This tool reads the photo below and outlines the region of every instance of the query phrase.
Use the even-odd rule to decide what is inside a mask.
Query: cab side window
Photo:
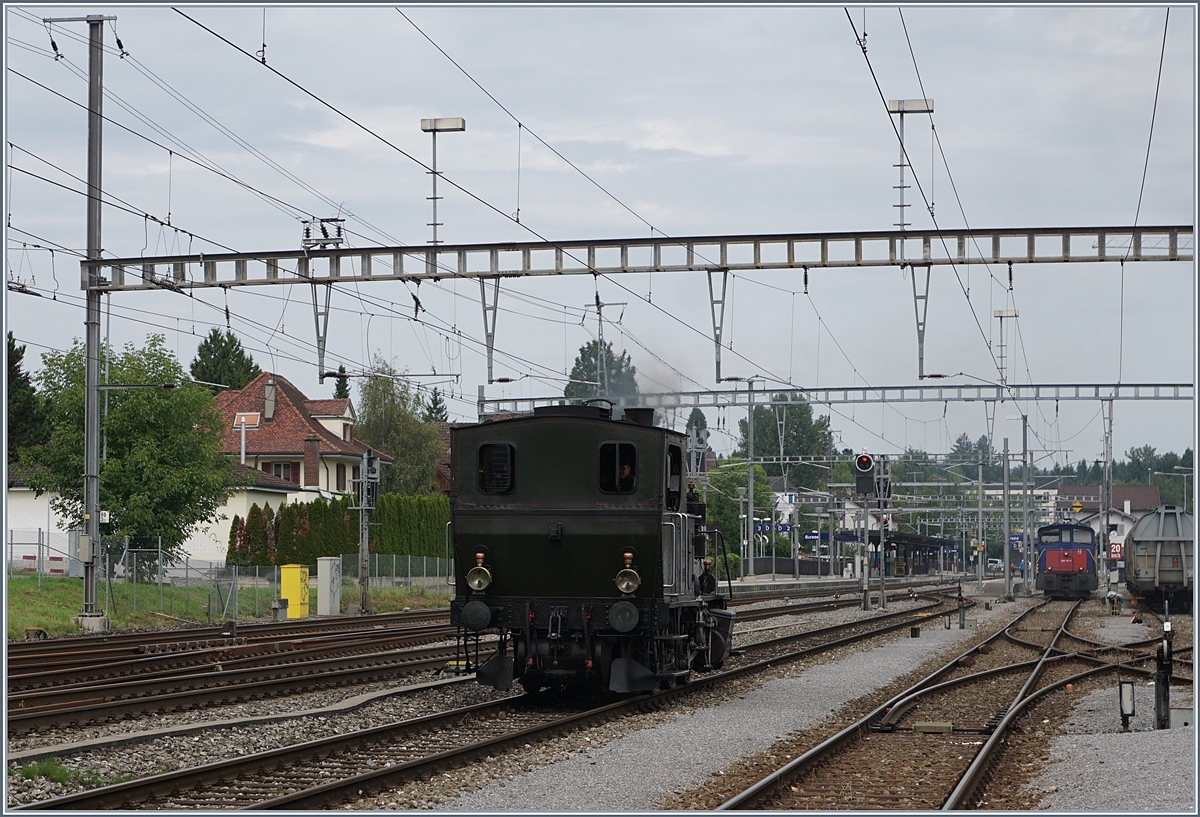
[[[622,442],[610,442],[600,445],[598,476],[599,490],[604,493],[631,494],[637,489],[637,450],[635,444]]]
[[[667,466],[668,481],[667,490],[667,509],[671,511],[678,511],[680,505],[682,476],[682,465],[683,459],[681,447],[672,445],[668,447]]]
[[[478,490],[483,494],[511,494],[515,487],[515,447],[509,443],[488,443],[480,446],[478,454]]]

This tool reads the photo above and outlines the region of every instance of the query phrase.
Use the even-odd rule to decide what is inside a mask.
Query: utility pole
[[[879,538],[880,560],[880,610],[887,610],[886,583],[886,548],[889,529],[888,506],[888,496],[890,492],[890,468],[886,454],[876,458],[877,478],[876,482],[880,516],[880,534]]]
[[[597,290],[595,297],[595,303],[598,315],[597,377],[600,384],[599,389],[599,395],[608,395],[607,361],[604,351],[603,326],[602,310],[604,305],[601,301]]]
[[[747,447],[748,469],[748,518],[749,530],[753,533],[754,503],[754,408],[753,379],[747,379],[748,397]],[[750,566],[747,575],[754,576],[754,539],[750,538]]]
[[[862,597],[862,610],[867,611],[871,610],[869,585],[870,569],[870,552],[869,533],[867,527],[867,499],[861,499],[863,506],[855,517],[861,520],[861,534],[858,545],[858,557]]]
[[[379,475],[378,460],[372,449],[367,448],[362,455],[358,485],[359,537],[359,576],[360,596],[359,615],[370,615],[373,611],[369,590],[370,570],[369,537],[370,516],[373,510],[377,494]]]
[[[606,396],[609,392],[609,381],[607,367],[607,357],[603,334],[603,316],[602,311],[605,306],[618,306],[623,307],[627,306],[627,302],[612,302],[608,303],[602,302],[597,290],[594,299],[594,304],[585,304],[585,312],[588,307],[594,306],[597,312],[598,319],[596,369],[596,379],[599,384],[598,388],[598,396]]]
[[[1098,569],[1107,584],[1107,558],[1109,547],[1109,536],[1108,521],[1112,492],[1111,475],[1112,453],[1113,403],[1111,399],[1104,402],[1107,409],[1107,421],[1105,427],[1103,483],[1101,487],[1099,504],[1100,518],[1098,541],[1099,546],[1098,563]]]
[[[436,137],[438,132],[461,132],[466,130],[465,119],[457,117],[445,118],[421,119],[421,130],[432,134],[432,164],[430,174],[432,178],[432,196],[428,198],[432,203],[432,221],[428,226],[432,226],[432,246],[442,243],[438,240],[437,231],[438,226],[443,226],[437,220],[437,201],[441,199],[437,194],[437,181],[439,174],[437,170]]]
[[[977,562],[976,567],[980,593],[984,588],[984,568],[986,557],[986,546],[984,538],[983,505],[983,460],[981,455],[978,465],[978,507],[977,530],[978,541]]]
[[[1010,568],[1010,556],[1011,548],[1010,544],[1011,530],[1010,509],[1009,505],[1010,495],[1010,470],[1008,438],[1003,438],[1003,535],[1002,546],[1004,557],[1003,561],[1005,578],[1005,598],[1012,598],[1012,584]]]
[[[880,508],[879,546],[880,560],[880,600],[879,607],[881,611],[887,609],[886,586],[885,576],[886,572],[886,543],[888,531],[888,520],[884,507],[885,501],[881,496],[879,500]]]
[[[109,620],[99,609],[97,554],[101,547],[99,524],[100,380],[99,356],[100,343],[101,296],[98,288],[99,265],[86,264],[85,373],[84,531],[79,543],[79,557],[83,564],[83,604],[79,619],[82,629],[99,633],[109,629]],[[103,22],[116,20],[115,16],[90,15],[86,17],[60,18],[44,18],[43,23],[87,22],[89,26],[89,76],[87,190],[87,260],[98,263],[101,257],[102,121],[103,79]]]
[[[1030,488],[1029,473],[1030,467],[1027,435],[1028,431],[1028,416],[1022,413],[1023,435],[1022,466],[1023,516],[1022,530],[1023,560],[1025,567],[1023,578],[1024,595],[1028,596],[1032,594],[1033,566],[1032,562],[1030,521]]]

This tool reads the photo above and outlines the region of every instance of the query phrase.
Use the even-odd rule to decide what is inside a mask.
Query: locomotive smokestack
[[[647,407],[637,407],[635,408],[626,408],[624,411],[624,419],[642,426],[654,427],[654,419],[655,409]]]

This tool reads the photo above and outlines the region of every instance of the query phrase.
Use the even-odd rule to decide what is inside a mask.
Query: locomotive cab
[[[1037,571],[1036,586],[1051,598],[1080,598],[1089,596],[1098,586],[1095,533],[1090,527],[1065,523],[1059,523],[1040,527],[1037,532]]]
[[[460,647],[480,683],[507,690],[515,679],[529,690],[578,686],[625,693],[649,690],[687,680],[692,670],[719,667],[729,652],[733,619],[711,573],[710,537],[704,531],[704,505],[685,492],[684,435],[652,425],[652,409],[627,409],[618,421],[606,405],[538,407],[533,415],[452,428],[451,536],[454,544],[456,592],[450,611]]]

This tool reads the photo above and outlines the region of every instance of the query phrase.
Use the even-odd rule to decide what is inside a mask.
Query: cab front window
[[[510,443],[488,443],[480,446],[478,457],[478,490],[483,494],[511,494],[515,487],[515,447]]]
[[[623,494],[631,494],[637,490],[637,449],[633,443],[617,442],[607,442],[600,445],[598,477],[599,488],[602,493]]]

